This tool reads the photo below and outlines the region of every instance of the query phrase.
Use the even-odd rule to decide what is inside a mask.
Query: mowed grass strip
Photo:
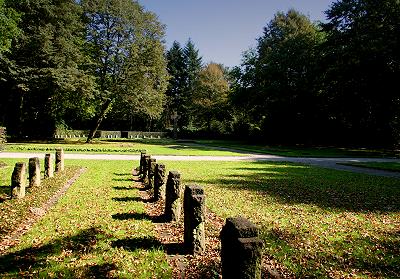
[[[336,158],[343,157],[361,157],[382,158],[389,157],[400,158],[400,150],[392,149],[383,149],[361,148],[337,147],[322,146],[286,145],[271,145],[255,144],[239,141],[217,140],[197,140],[198,143],[212,147],[221,147],[234,149],[248,152],[252,152],[292,157],[332,157]]]
[[[45,202],[46,202],[62,187],[66,184],[69,179],[73,177],[75,173],[79,170],[79,167],[67,167],[64,172],[60,173],[49,179],[43,180],[42,181],[41,185],[33,188],[27,188],[25,198],[21,199],[10,199],[11,192],[10,187],[11,177],[14,166],[17,160],[5,160],[7,167],[0,169],[0,240],[7,234],[16,229],[19,225],[30,213],[30,208],[41,208]],[[29,183],[27,178],[27,180],[27,186]],[[41,164],[43,167],[43,160]]]
[[[368,168],[382,170],[397,172],[400,172],[400,162],[351,162],[347,163],[342,163],[340,164],[344,165],[359,167]]]
[[[171,272],[166,260],[166,256],[153,233],[153,223],[145,213],[144,204],[141,200],[139,189],[133,187],[131,171],[133,166],[133,162],[125,161],[66,161],[67,166],[71,164],[87,167],[87,171],[73,184],[52,210],[26,234],[22,237],[19,245],[9,250],[7,254],[0,258],[0,277],[71,278],[100,278],[111,277],[134,278],[171,278]]]
[[[400,278],[400,180],[338,171],[285,163],[253,162],[166,162],[167,169],[180,170],[184,183],[196,183],[205,186],[207,206],[217,214],[224,218],[241,215],[246,217],[261,227],[261,236],[265,243],[264,255],[282,265],[297,278],[313,277],[322,278]]]
[[[66,140],[55,142],[33,143],[6,143],[4,152],[54,152],[58,148],[62,147],[66,153],[97,153],[138,154],[142,150],[147,150],[149,154],[156,155],[178,155],[209,156],[240,156],[244,154],[230,151],[220,150],[214,147],[197,145],[192,143],[184,143],[166,139],[140,140],[119,140],[121,141],[99,140],[92,142],[94,143],[86,144],[83,139],[81,140]]]

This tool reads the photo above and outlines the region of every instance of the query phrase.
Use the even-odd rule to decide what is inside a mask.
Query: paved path
[[[299,163],[333,169],[382,176],[400,178],[400,172],[394,172],[341,165],[336,163],[357,162],[400,162],[400,159],[359,158],[317,158],[295,157],[286,157],[273,155],[255,154],[249,154],[241,156],[186,156],[164,155],[156,155],[151,157],[161,161],[262,161],[285,162]],[[77,154],[65,153],[65,159],[105,160],[126,160],[139,161],[140,155],[108,154],[84,154],[86,153]],[[44,158],[45,154],[43,153],[18,153],[0,152],[0,158],[28,158],[35,157]]]

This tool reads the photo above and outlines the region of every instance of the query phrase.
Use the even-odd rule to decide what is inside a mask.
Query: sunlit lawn
[[[400,158],[400,150],[390,149],[355,148],[343,147],[344,148],[337,147],[323,146],[285,145],[276,145],[254,144],[246,142],[218,140],[199,140],[196,142],[212,147],[222,147],[242,150],[246,152],[252,152],[285,156],[294,157],[369,157],[376,158],[391,157]]]
[[[169,162],[165,163],[168,170],[180,170],[184,183],[196,183],[205,186],[208,207],[222,217],[243,215],[261,227],[261,236],[265,243],[264,256],[274,260],[298,278],[311,277],[333,277],[400,278],[400,187],[397,179],[383,178],[284,163],[250,162]],[[27,234],[23,237],[20,245],[10,251],[6,257],[0,259],[1,276],[31,275],[36,278],[48,273],[50,277],[65,277],[114,276],[136,278],[155,278],[170,277],[171,273],[166,263],[166,256],[162,246],[154,239],[154,225],[144,212],[144,205],[139,196],[139,190],[131,188],[130,170],[139,163],[127,162],[71,161],[66,165],[79,165],[88,167],[88,171],[70,189],[54,209]]]
[[[20,245],[8,252],[6,256],[0,258],[0,277],[7,277],[18,278],[22,277],[49,278],[99,278],[112,277],[135,278],[170,278],[170,269],[166,261],[166,256],[160,247],[161,245],[154,239],[152,222],[144,215],[144,205],[139,196],[139,190],[132,188],[131,174],[132,162],[68,161],[67,164],[86,166],[88,169],[52,210],[23,237]]]
[[[69,139],[60,141],[48,142],[24,143],[6,143],[4,152],[48,152],[53,151],[57,148],[62,147],[66,153],[109,153],[132,154],[137,154],[142,150],[147,150],[150,154],[157,155],[190,155],[207,156],[211,155],[216,156],[239,156],[243,154],[235,152],[220,150],[212,147],[206,146],[195,145],[189,142],[177,142],[173,140],[164,139],[140,140],[96,140],[90,144],[86,144],[84,139]]]
[[[252,220],[262,228],[261,236],[265,242],[265,254],[285,267],[297,277],[328,277],[341,278],[349,276],[374,278],[378,277],[395,278],[400,277],[400,187],[399,180],[351,173],[283,163],[207,163],[195,162],[189,163],[167,162],[168,168],[180,170],[185,183],[197,183],[206,186],[208,207],[222,217],[242,215]]]
[[[383,170],[398,172],[400,172],[400,162],[351,162],[347,163],[342,163],[343,165],[347,165],[359,167],[369,168]]]

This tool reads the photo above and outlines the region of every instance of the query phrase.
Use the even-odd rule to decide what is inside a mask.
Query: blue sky
[[[324,11],[328,9],[333,0],[212,0],[138,0],[148,10],[157,14],[161,22],[166,25],[166,40],[168,49],[174,40],[184,44],[188,38],[192,39],[198,49],[205,63],[212,62],[222,63],[227,66],[235,66],[240,64],[242,52],[256,45],[256,38],[262,35],[263,28],[273,17],[277,11],[286,11],[290,8],[294,8],[306,15],[313,21],[325,19]]]

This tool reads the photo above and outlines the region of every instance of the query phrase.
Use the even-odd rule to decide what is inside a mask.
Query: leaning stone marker
[[[40,186],[41,181],[40,172],[40,162],[38,157],[34,157],[29,159],[29,187],[35,187]]]
[[[170,171],[168,177],[166,187],[165,213],[165,217],[167,221],[179,221],[181,213],[181,187],[180,178],[181,176],[179,172],[175,171]]]
[[[184,244],[186,252],[190,254],[198,254],[202,253],[205,249],[205,231],[204,227],[205,223],[205,198],[204,191],[202,187],[197,185],[189,185],[185,187],[184,196]]]
[[[22,162],[15,163],[15,167],[12,174],[11,181],[11,197],[14,198],[22,198],[25,196],[26,180],[26,164]]]
[[[148,187],[151,189],[153,189],[154,185],[154,180],[156,164],[156,159],[152,159],[154,158],[150,159],[150,163],[148,173]]]
[[[220,234],[221,242],[221,253],[222,273],[222,277],[226,279],[233,278],[239,278],[248,279],[261,278],[261,266],[263,242],[258,237],[258,228],[253,223],[242,217],[238,217],[234,218],[227,218],[225,226],[222,229]]]
[[[54,176],[53,163],[53,159],[50,154],[47,154],[46,153],[44,162],[45,166],[44,178],[50,178]]]
[[[165,177],[166,169],[164,164],[157,164],[156,167],[154,179],[154,197],[155,201],[158,201],[160,199],[164,199],[165,201]]]
[[[60,149],[56,149],[55,166],[55,172],[65,171],[64,170],[64,152],[62,148],[58,148]]]

